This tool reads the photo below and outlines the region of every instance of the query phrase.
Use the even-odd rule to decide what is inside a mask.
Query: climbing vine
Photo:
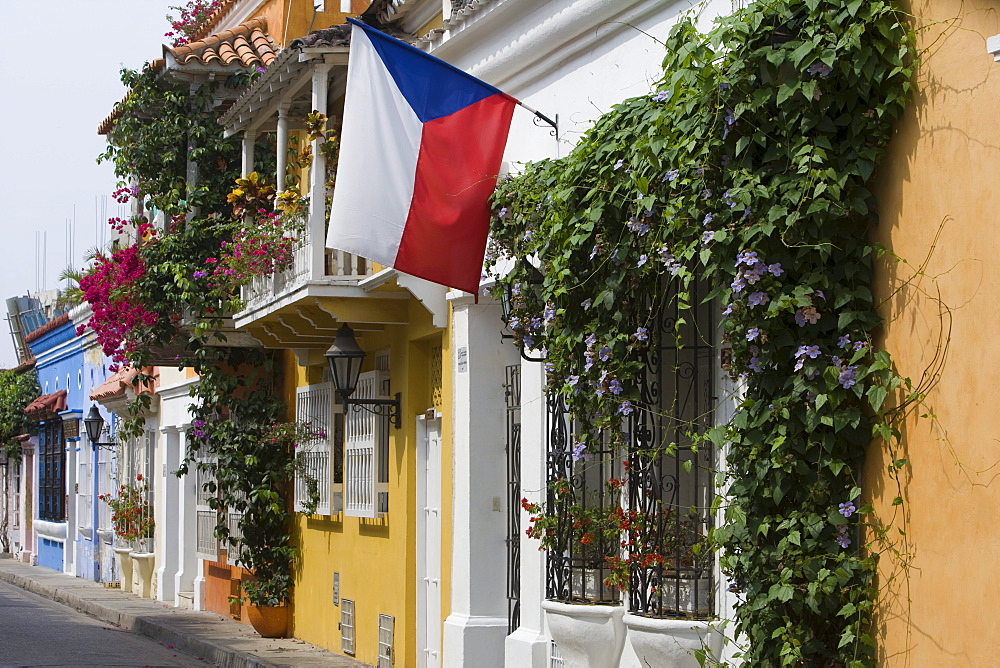
[[[860,545],[860,530],[871,508],[862,504],[859,475],[870,440],[894,438],[887,398],[910,392],[907,382],[894,374],[888,353],[872,347],[880,323],[871,289],[874,248],[866,242],[868,229],[878,221],[868,185],[908,98],[913,54],[911,36],[893,2],[852,0],[760,0],[723,19],[705,36],[684,19],[671,32],[656,93],[622,102],[596,122],[567,158],[530,164],[518,175],[498,184],[491,256],[499,275],[495,291],[511,301],[510,327],[521,345],[544,350],[549,392],[561,394],[582,427],[573,455],[585,459],[590,443],[602,433],[613,438],[642,400],[637,384],[653,325],[669,300],[694,317],[693,287],[703,282],[722,313],[726,364],[739,389],[733,420],[695,437],[695,446],[727,447],[726,494],[716,503],[722,516],[712,534],[730,590],[737,594],[735,629],[746,665],[868,666],[874,664],[871,632],[876,554]]]
[[[122,78],[131,91],[118,109],[105,152],[99,159],[111,161],[120,180],[116,196],[121,203],[134,202],[139,213],[128,220],[109,220],[118,232],[127,233],[111,251],[98,253],[80,281],[81,292],[93,308],[88,324],[112,362],[142,370],[161,360],[168,349],[176,366],[194,369],[200,381],[191,388],[193,427],[189,433],[187,455],[177,474],[199,467],[213,475],[205,487],[220,518],[214,533],[254,576],[243,581],[246,598],[254,605],[281,605],[289,601],[292,566],[297,555],[289,533],[292,514],[289,496],[294,475],[296,443],[317,437],[308,426],[286,421],[287,409],[277,389],[280,382],[275,356],[260,348],[231,347],[219,331],[225,316],[239,308],[239,288],[256,276],[278,272],[290,262],[296,232],[302,229],[303,201],[295,190],[281,197],[275,213],[275,190],[256,173],[240,175],[238,140],[224,138],[213,100],[221,85],[244,86],[253,74],[230,77],[230,81],[194,87],[175,85],[148,66],[141,71],[123,71]],[[119,437],[140,433],[150,397],[139,393],[119,431]],[[260,169],[273,173],[276,156],[267,137],[256,150]],[[235,532],[228,520],[231,513],[239,516]],[[150,379],[140,372],[133,381],[137,385]]]

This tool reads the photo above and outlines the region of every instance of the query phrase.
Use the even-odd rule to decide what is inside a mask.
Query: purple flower
[[[555,365],[551,362],[546,362],[545,365],[545,371],[550,374],[554,373],[555,371]]]
[[[619,406],[616,413],[623,415],[630,415],[634,410],[630,401],[624,400]]]
[[[617,395],[621,394],[623,390],[623,387],[619,380],[615,379],[609,383],[609,389],[613,395]]]
[[[757,306],[765,304],[770,300],[770,296],[765,292],[759,291],[753,293],[749,295],[748,300],[751,306]]]
[[[707,230],[702,233],[701,241],[703,245],[706,245],[712,241],[714,237],[715,232],[711,230]]]
[[[638,327],[636,331],[633,335],[638,341],[644,341],[648,340],[648,333],[647,328],[642,327]]]
[[[734,292],[738,293],[742,292],[746,285],[745,280],[742,275],[738,275],[731,284],[731,288]]]
[[[826,300],[825,293],[821,290],[816,290],[815,294],[819,297],[824,300]]]
[[[508,209],[507,207],[503,207],[499,210],[498,214],[498,218],[502,218],[501,219],[506,217],[508,213]]]
[[[660,91],[653,95],[651,99],[657,102],[661,102],[666,101],[670,96],[670,92],[663,90],[665,91]]]
[[[844,517],[849,518],[856,512],[856,508],[852,501],[847,502],[839,504],[839,511]]]
[[[591,308],[592,304],[592,299],[588,298],[589,299],[584,300],[581,304],[584,310],[588,310]]]
[[[646,254],[642,254],[639,259],[636,265],[640,267],[647,263],[648,259],[648,257]]]
[[[704,199],[711,199],[712,195],[712,191],[711,190],[706,188],[702,191],[701,196]]]
[[[208,273],[205,271],[197,270],[192,273],[193,278],[198,279],[203,278],[208,276]]]
[[[703,225],[706,226],[713,222],[714,216],[711,212],[710,212],[705,215],[705,216],[703,220]]]
[[[848,389],[856,384],[857,366],[847,366],[841,369],[838,379],[842,386],[846,389]]]
[[[821,316],[814,306],[808,306],[797,310],[795,314],[795,321],[800,327],[804,327],[807,324],[816,324]]]
[[[255,70],[259,73],[264,73],[266,70],[266,68],[262,66],[258,66]]]
[[[782,268],[780,263],[776,263],[768,266],[767,270],[776,277],[780,276],[784,271]]]
[[[731,161],[731,157],[728,155],[723,155],[720,161],[722,167],[727,167]]]
[[[579,381],[579,375],[569,375],[567,378],[567,384],[572,387],[577,385]]]
[[[528,348],[533,348],[535,341],[533,337],[528,335],[525,335],[522,340],[525,347]]]
[[[745,264],[747,267],[751,267],[759,262],[757,251],[745,251],[737,254],[736,265],[738,268],[741,264]]]
[[[598,252],[598,247],[595,245],[592,250],[589,256],[589,259],[593,260],[597,254]]]
[[[862,341],[857,341],[853,343],[853,348],[855,351],[859,351],[865,347],[866,343]]]
[[[586,444],[578,442],[573,448],[572,455],[573,461],[579,461],[583,459],[587,458],[586,449]]]
[[[679,177],[679,170],[675,169],[673,170],[669,170],[663,178],[662,180],[671,182],[675,180]]]
[[[629,230],[637,235],[642,236],[648,233],[650,229],[649,224],[636,219],[637,218],[633,218],[625,225]]]
[[[748,330],[746,334],[746,341],[753,341],[757,339],[762,333],[760,328],[753,327]]]
[[[596,345],[597,339],[595,334],[591,333],[586,337],[585,342],[588,347]]]
[[[200,428],[205,426],[205,421],[201,419],[195,419],[192,423],[192,425],[196,428]]]
[[[837,528],[836,540],[841,548],[846,548],[850,546],[852,541],[848,536],[848,529],[847,525],[842,525]]]
[[[546,304],[546,307],[543,312],[544,324],[548,324],[554,319],[556,315],[556,311],[555,307],[553,303],[550,302]]]
[[[761,368],[758,357],[755,356],[750,358],[748,366],[752,371],[759,373],[761,370]]]
[[[732,199],[730,195],[730,190],[726,190],[723,196],[724,203],[728,204],[730,208],[734,208],[737,206],[737,202]]]
[[[806,70],[808,74],[819,75],[824,78],[828,77],[832,72],[832,68],[821,61],[816,61]]]
[[[733,304],[731,303],[723,310],[722,315],[725,316],[732,314],[733,310]]]
[[[516,296],[521,294],[522,284],[523,283],[518,282],[513,285],[513,286],[511,290],[511,294]]]
[[[609,360],[611,356],[611,347],[605,346],[600,349],[599,354],[600,361],[605,362]]]
[[[842,348],[850,347],[851,341],[849,335],[844,335],[838,338],[838,346]]]
[[[613,169],[616,170],[620,169],[623,165],[624,163],[623,159],[620,159],[614,164]]]

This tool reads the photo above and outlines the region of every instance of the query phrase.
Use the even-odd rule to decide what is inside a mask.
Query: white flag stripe
[[[423,126],[387,71],[364,30],[354,25],[349,64],[341,146],[326,246],[349,252],[389,266],[394,264],[413,195],[415,174]]]

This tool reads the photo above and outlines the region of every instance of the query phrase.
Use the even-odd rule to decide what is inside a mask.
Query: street
[[[0,647],[0,666],[64,666],[78,668],[89,666],[206,666],[205,662],[135,633],[109,625],[70,608],[28,592],[6,582],[0,581],[0,627],[3,631]]]

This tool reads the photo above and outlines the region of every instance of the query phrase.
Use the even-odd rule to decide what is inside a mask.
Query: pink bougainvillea
[[[165,33],[165,37],[172,38],[172,46],[180,46],[188,43],[199,30],[207,18],[222,6],[222,0],[189,0],[188,4],[181,6],[170,6],[169,9],[180,12],[176,18],[171,13],[166,17],[170,24],[171,30]]]
[[[141,300],[133,293],[136,285],[146,272],[138,244],[121,249],[108,256],[98,256],[92,270],[80,280],[80,288],[86,301],[91,305],[93,314],[89,321],[78,328],[78,336],[88,327],[94,331],[105,354],[111,357],[115,366],[128,365],[127,356],[136,342],[128,337],[135,329],[156,325],[157,315],[145,309]]]

